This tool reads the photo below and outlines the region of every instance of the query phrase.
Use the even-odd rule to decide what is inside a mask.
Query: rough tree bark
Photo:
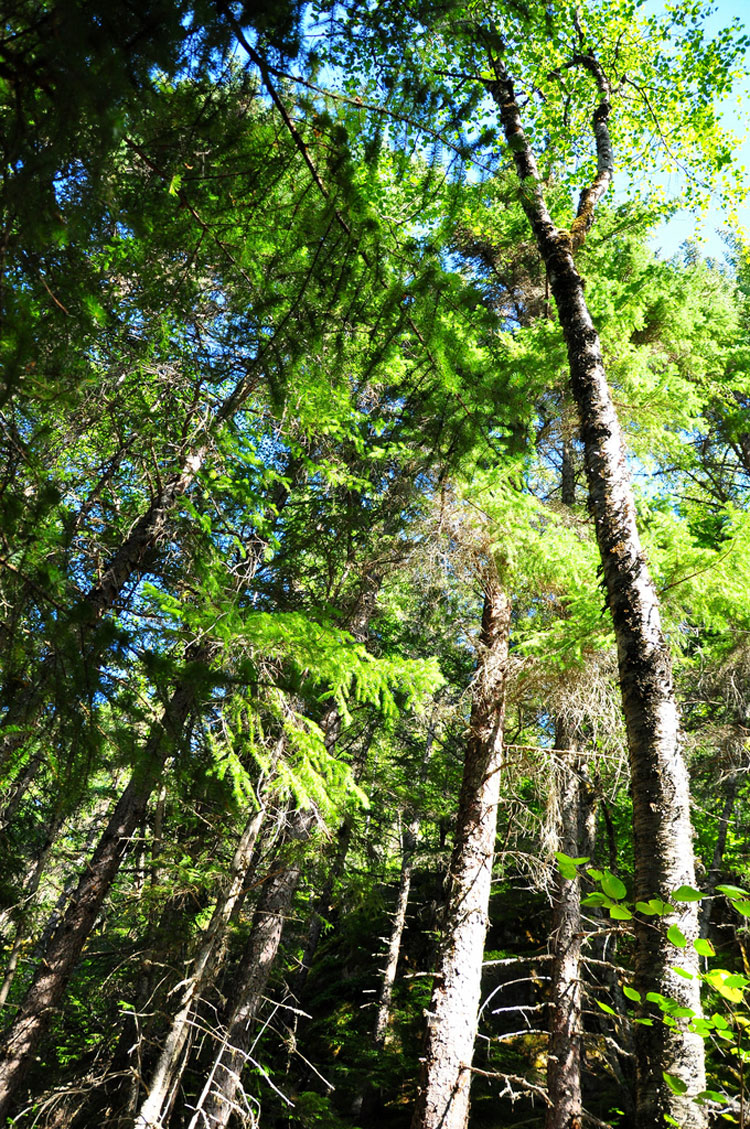
[[[182,985],[182,992],[168,1032],[163,1039],[161,1053],[146,1088],[147,1096],[143,1102],[134,1123],[136,1129],[154,1129],[164,1123],[163,1119],[171,1105],[171,1099],[180,1076],[180,1067],[185,1061],[183,1053],[189,1036],[191,1014],[222,960],[228,940],[228,928],[235,907],[243,891],[246,874],[266,813],[266,803],[260,799],[258,809],[251,814],[235,849],[229,873],[227,888],[217,900],[211,919],[194,959],[190,973]],[[269,771],[272,775],[281,749],[281,741],[276,747]]]
[[[300,843],[308,838],[314,819],[312,811],[298,811],[292,814],[281,853],[265,883],[263,893],[255,913],[253,928],[241,960],[239,982],[233,988],[234,1002],[220,1050],[215,1059],[189,1125],[189,1129],[223,1129],[228,1123],[234,1111],[242,1112],[238,1099],[241,1095],[241,1079],[253,1033],[253,1023],[277,954],[283,931],[302,870],[302,859],[299,852]],[[283,857],[290,845],[296,849],[291,860]]]
[[[592,119],[598,158],[597,178],[582,192],[577,217],[570,232],[558,229],[547,208],[539,169],[523,130],[513,84],[500,57],[490,54],[495,80],[486,84],[499,109],[501,122],[521,186],[520,199],[545,264],[567,348],[572,391],[577,407],[584,450],[589,499],[602,565],[606,594],[617,642],[620,683],[630,756],[635,864],[635,898],[643,901],[657,894],[666,896],[682,884],[695,885],[687,774],[680,750],[678,718],[669,650],[661,628],[658,601],[639,538],[631,486],[619,424],[607,382],[600,342],[585,300],[584,284],[574,262],[574,251],[581,246],[593,222],[596,205],[612,182],[613,156],[609,134],[610,92],[605,74],[593,55],[580,53],[570,62],[592,74],[600,96]],[[684,1129],[699,1129],[706,1123],[702,1109],[688,1098],[674,1094],[663,1078],[664,1070],[682,1079],[692,1093],[705,1087],[704,1047],[702,1038],[656,1020],[652,1026],[638,1025],[636,1033],[637,1119],[638,1129],[651,1129],[669,1116]],[[666,931],[637,914],[635,986],[641,993],[658,992],[700,1013],[699,981],[684,979],[672,971],[675,963],[697,972],[697,958],[691,943],[697,934],[697,915],[694,902],[672,917],[688,938],[688,948],[679,951],[667,940]]]
[[[177,687],[160,721],[153,726],[146,743],[141,761],[116,806],[61,921],[51,938],[43,958],[5,1038],[0,1066],[0,1118],[6,1116],[27,1069],[64,993],[85,942],[97,919],[101,906],[111,887],[133,835],[144,815],[148,801],[169,753],[180,736],[195,699],[195,686],[193,680],[186,680]]]
[[[464,1129],[468,1117],[471,1068],[480,999],[482,964],[495,842],[501,765],[503,756],[502,733],[511,606],[500,583],[494,562],[489,560],[483,579],[485,590],[478,671],[476,677],[453,850],[448,877],[448,896],[446,921],[430,1007],[427,1016],[427,1037],[419,1091],[411,1129]]]

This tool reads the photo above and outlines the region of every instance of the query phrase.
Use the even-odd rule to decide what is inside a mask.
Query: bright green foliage
[[[195,1011],[173,1118],[199,1095],[259,899],[286,856],[282,843],[288,812],[314,810],[310,840],[295,844],[303,871],[264,1003],[245,1086],[270,1124],[399,1126],[414,1093],[476,670],[483,573],[491,556],[514,606],[502,781],[483,1023],[487,1072],[543,1086],[545,1004],[549,860],[567,882],[582,881],[587,920],[618,932],[618,966],[630,967],[632,920],[640,916],[682,950],[689,942],[669,917],[704,894],[686,886],[633,903],[627,777],[612,633],[604,607],[562,339],[488,94],[492,55],[503,47],[556,222],[570,226],[576,195],[594,171],[592,75],[569,63],[584,37],[613,81],[611,124],[618,183],[578,256],[636,478],[639,519],[677,666],[706,889],[733,927],[690,942],[701,959],[727,966],[701,972],[708,1017],[621,983],[637,1024],[690,1028],[739,1061],[747,982],[742,923],[750,914],[745,792],[738,786],[734,815],[720,816],[715,793],[746,767],[748,586],[748,271],[738,242],[726,269],[702,262],[693,250],[666,262],[648,244],[670,203],[649,176],[684,166],[683,201],[699,208],[711,186],[732,213],[743,189],[716,114],[748,41],[738,26],[705,40],[699,2],[656,15],[639,3],[550,4],[353,2],[307,10],[272,0],[258,6],[15,3],[0,44],[3,372],[0,418],[0,781],[0,927],[12,1009],[30,979],[46,926],[90,859],[104,821],[176,689],[192,688],[195,702],[181,732],[164,735],[165,765],[27,1084],[40,1126],[115,1123],[147,1077],[230,875],[235,847],[251,815],[266,814],[218,960]],[[574,732],[597,829],[586,859],[556,850],[559,719]],[[408,870],[411,891],[385,1049],[374,1048],[371,1027],[398,884]],[[146,548],[96,613],[90,595],[148,516],[157,518]],[[595,1117],[624,1101],[607,1079],[601,1040],[585,1058]],[[491,1078],[476,1077],[476,1119],[515,1125],[519,1116]],[[603,951],[592,935],[583,976],[605,1024],[622,1001],[592,970]],[[734,1083],[720,1062],[717,1087],[695,1098],[717,1103]],[[246,61],[231,14],[264,67]],[[723,859],[712,869],[718,830],[728,825]]]

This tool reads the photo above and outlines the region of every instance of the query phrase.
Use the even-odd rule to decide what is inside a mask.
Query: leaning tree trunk
[[[247,870],[266,814],[266,803],[262,803],[249,817],[233,855],[227,888],[217,900],[211,919],[193,961],[190,973],[182,985],[182,992],[168,1032],[162,1041],[162,1050],[147,1087],[147,1096],[143,1102],[135,1120],[135,1129],[153,1129],[163,1124],[163,1118],[167,1112],[185,1060],[184,1054],[190,1030],[191,1016],[202,994],[212,980],[214,971],[221,964],[228,940],[228,928],[234,910],[243,892]],[[269,773],[273,774],[281,749],[281,741],[276,747]]]
[[[228,1021],[224,1038],[190,1122],[189,1129],[224,1129],[235,1110],[242,1114],[240,1102],[242,1098],[241,1075],[245,1065],[253,1033],[253,1023],[277,954],[285,922],[289,914],[302,869],[302,860],[299,854],[300,841],[308,839],[314,818],[312,811],[297,811],[291,817],[291,827],[285,838],[282,856],[287,843],[296,839],[297,856],[287,861],[277,859],[272,873],[267,879],[255,915],[252,931],[240,963],[241,975],[233,990],[235,1003]]]
[[[302,1003],[308,978],[318,949],[325,922],[325,915],[331,911],[335,886],[344,871],[346,861],[351,845],[354,829],[354,822],[351,816],[347,814],[338,832],[336,852],[330,865],[323,888],[317,900],[309,921],[307,935],[299,966],[291,983],[291,990],[298,1004]],[[294,1017],[296,1031],[297,1013]]]
[[[30,756],[19,777],[9,788],[0,811],[0,833],[4,832],[7,827],[11,825],[20,806],[27,794],[31,784],[44,763],[46,755],[46,750],[43,745],[35,753]],[[16,739],[20,744],[23,740],[23,736]]]
[[[148,737],[141,762],[121,796],[70,901],[68,908],[51,938],[43,958],[5,1039],[0,1066],[0,1118],[6,1116],[17,1090],[54,1015],[55,1010],[64,993],[84,945],[97,919],[101,906],[113,883],[134,833],[143,817],[147,804],[170,750],[181,733],[195,698],[194,684],[186,680],[175,691],[160,722],[154,725]]]
[[[455,835],[455,843],[448,875],[448,900],[445,928],[427,1023],[427,1036],[420,1088],[411,1129],[464,1129],[468,1117],[471,1068],[480,999],[482,966],[494,853],[502,751],[502,731],[511,606],[499,582],[494,562],[490,561],[484,575],[485,594],[480,641],[481,651],[474,692]]]
[[[29,875],[23,891],[24,908],[14,907],[11,912],[16,915],[15,934],[8,957],[4,975],[0,989],[0,1009],[4,1008],[17,971],[21,952],[28,933],[28,917],[31,912],[31,906],[56,839],[63,823],[63,818],[59,813],[53,820],[44,844]]]
[[[557,228],[547,208],[536,160],[523,131],[512,83],[500,58],[491,58],[496,78],[487,85],[498,106],[504,132],[521,184],[520,198],[548,273],[567,349],[572,391],[577,407],[584,450],[589,497],[618,651],[619,677],[630,758],[635,866],[635,898],[642,901],[695,883],[687,772],[680,750],[678,718],[669,650],[661,628],[658,601],[639,538],[633,497],[619,425],[606,378],[599,337],[586,304],[583,283],[572,256],[593,223],[595,207],[612,181],[613,158],[608,128],[610,93],[605,75],[594,56],[581,54],[572,63],[592,73],[601,97],[593,118],[598,160],[597,179],[582,193],[577,216],[570,233]],[[683,1129],[698,1129],[706,1123],[702,1109],[687,1097],[674,1094],[664,1078],[664,1071],[681,1079],[692,1094],[705,1087],[704,1046],[701,1036],[664,1024],[656,1008],[653,1026],[638,1024],[635,1038],[637,1127],[651,1129],[669,1117]],[[697,973],[698,961],[691,942],[697,935],[697,907],[689,903],[671,917],[688,939],[687,949],[677,950],[667,938],[666,928],[654,928],[653,921],[636,914],[635,985],[644,1000],[648,992],[661,993],[700,1014],[699,980],[683,978],[673,971],[675,964]]]

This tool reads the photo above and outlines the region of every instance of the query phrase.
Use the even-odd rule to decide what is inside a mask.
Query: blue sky
[[[685,240],[700,236],[702,253],[722,260],[725,249],[720,233],[726,227],[721,209],[717,204],[710,209],[708,214],[697,229],[695,216],[684,211],[678,214],[656,234],[652,241],[667,256],[674,254]],[[740,144],[736,152],[736,161],[748,169],[748,185],[750,188],[750,75],[746,75],[729,98],[720,103],[723,124],[739,137]],[[715,0],[713,13],[706,24],[708,32],[716,32],[737,17],[750,27],[750,4],[745,0]],[[748,242],[750,242],[750,196],[743,209],[740,217]],[[664,10],[662,0],[654,0],[647,6],[654,11]],[[746,61],[746,69],[750,72],[750,57]],[[672,185],[679,191],[679,184]]]

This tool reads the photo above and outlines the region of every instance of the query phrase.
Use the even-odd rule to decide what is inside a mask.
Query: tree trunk
[[[584,450],[589,497],[618,651],[619,675],[630,757],[635,865],[635,898],[665,897],[682,884],[695,885],[688,779],[680,748],[677,713],[669,650],[661,628],[658,601],[638,535],[634,503],[619,425],[606,378],[599,338],[585,301],[584,285],[573,260],[573,248],[580,245],[593,221],[594,206],[611,182],[612,154],[608,131],[609,90],[600,68],[592,56],[579,56],[577,63],[594,74],[602,98],[593,116],[599,166],[595,183],[582,194],[578,217],[570,234],[557,228],[547,209],[536,161],[523,132],[512,84],[500,60],[492,59],[497,81],[489,83],[521,184],[521,200],[548,274],[567,348],[572,390],[577,407]],[[701,1036],[664,1025],[656,1008],[654,1026],[636,1025],[637,1127],[651,1129],[669,1116],[684,1129],[699,1129],[706,1123],[702,1109],[688,1098],[674,1094],[662,1076],[665,1071],[683,1080],[692,1094],[705,1087],[704,1046]],[[666,928],[654,929],[652,921],[636,914],[635,985],[644,999],[648,992],[658,992],[700,1013],[699,980],[687,980],[672,971],[675,963],[695,974],[699,964],[691,943],[697,935],[697,910],[694,902],[680,908],[671,919],[689,939],[687,949],[677,950],[666,937]]]
[[[134,772],[111,816],[94,853],[83,874],[62,920],[51,938],[44,956],[4,1042],[3,1056],[0,1060],[0,1118],[7,1115],[13,1098],[64,993],[84,945],[96,921],[102,904],[116,876],[133,834],[143,817],[148,801],[170,750],[180,735],[194,700],[194,689],[191,683],[181,683],[175,691],[159,723],[153,726],[145,746],[142,763]]]
[[[324,916],[332,907],[334,888],[343,871],[351,844],[354,828],[354,820],[347,815],[338,833],[338,840],[336,852],[329,868],[325,883],[309,921],[307,937],[298,969],[292,982],[292,991],[298,1002],[302,1000],[307,981],[320,941],[324,924]],[[296,1013],[294,1019],[296,1029]]]
[[[114,606],[127,583],[135,574],[143,572],[155,547],[166,532],[169,520],[176,503],[190,488],[207,454],[207,446],[197,447],[188,457],[181,471],[173,475],[137,521],[111,558],[101,577],[86,593],[82,602],[92,619],[96,620]]]
[[[581,1085],[582,1019],[581,988],[581,924],[579,879],[569,880],[558,872],[555,885],[552,928],[553,955],[550,1028],[547,1075],[548,1095],[551,1103],[546,1112],[545,1129],[581,1129],[582,1102]],[[556,748],[570,753],[558,765],[557,801],[560,809],[559,850],[576,858],[580,851],[580,824],[584,814],[581,798],[582,785],[579,762],[566,726],[558,719],[555,735]]]
[[[403,834],[402,861],[397,897],[388,949],[386,964],[383,974],[374,1034],[375,1047],[382,1047],[385,1043],[390,1014],[391,1002],[398,964],[403,933],[405,926],[416,845],[419,832],[420,822],[418,815],[413,814]],[[419,777],[420,789],[423,787],[434,742],[435,724],[433,719],[429,727]]]
[[[494,852],[502,750],[502,730],[511,605],[500,585],[493,561],[489,562],[484,578],[485,594],[480,641],[481,651],[475,686],[459,803],[454,848],[449,870],[446,924],[427,1022],[427,1042],[419,1091],[411,1129],[463,1129],[467,1123],[472,1060],[480,999],[482,965]]]
[[[32,902],[38,888],[50,854],[63,823],[63,817],[58,813],[48,831],[46,840],[38,856],[24,887],[21,907],[15,906],[7,913],[16,917],[15,933],[0,990],[0,1009],[4,1008],[17,971],[21,951],[28,932],[28,908]]]
[[[568,880],[558,871],[554,890],[552,924],[553,954],[550,999],[550,1033],[548,1047],[547,1086],[550,1103],[546,1110],[545,1129],[580,1129],[582,1110],[581,1074],[583,1024],[581,982],[581,938],[580,885],[578,880]],[[579,735],[559,715],[555,722],[555,747],[557,751],[556,796],[560,814],[558,833],[558,849],[572,857],[592,857],[595,839],[595,806],[591,801],[585,775],[585,760],[575,753]],[[566,430],[564,402],[561,406],[562,458],[561,465],[561,502],[568,507],[575,505],[575,465],[572,444]]]
[[[302,859],[298,855],[287,863],[277,859],[278,865],[267,879],[255,915],[253,929],[242,957],[240,978],[234,989],[235,1003],[228,1021],[221,1048],[214,1062],[188,1129],[221,1129],[227,1125],[234,1110],[242,1111],[240,1104],[242,1095],[241,1078],[253,1032],[253,1023],[277,954],[285,922],[289,914],[302,868]],[[298,811],[293,814],[285,845],[292,840],[303,841],[308,838],[314,817],[312,811]]]
[[[729,824],[731,820],[737,793],[739,774],[733,771],[726,779],[723,805],[712,859],[703,888],[707,897],[702,904],[700,919],[700,936],[704,939],[708,937],[715,888],[720,878]]]
[[[147,1095],[135,1121],[135,1129],[155,1129],[162,1124],[162,1118],[169,1108],[171,1097],[185,1061],[183,1053],[188,1039],[191,1013],[222,958],[227,945],[227,932],[234,908],[243,891],[247,869],[266,814],[266,805],[261,805],[248,819],[233,856],[227,889],[216,904],[209,925],[193,962],[192,971],[187,979],[169,1030],[163,1041],[160,1055],[147,1088]],[[274,755],[271,772],[281,751],[279,742]]]
[[[374,1033],[374,1045],[379,1048],[384,1046],[390,1015],[390,1010],[408,904],[413,866],[413,859],[419,828],[419,819],[415,816],[410,821],[403,834],[402,862],[395,910],[393,915],[386,962],[378,1002],[378,1008]]]
[[[0,812],[0,832],[4,831],[12,822],[37,773],[45,761],[46,750],[41,746],[35,753],[31,755],[20,776],[10,787]],[[25,735],[16,736],[17,744],[22,744]],[[11,739],[8,748],[13,744]]]
[[[181,470],[174,473],[115,550],[102,574],[78,602],[81,619],[76,618],[71,628],[82,638],[84,660],[91,658],[90,630],[117,602],[126,586],[136,575],[141,576],[153,565],[155,549],[167,533],[175,504],[189,491],[208,453],[209,444],[197,444],[184,459]],[[18,696],[15,705],[0,721],[0,770],[22,744],[43,706],[55,670],[54,653],[42,664],[31,693],[24,698]],[[244,376],[221,406],[207,429],[210,435],[239,408],[255,385]],[[38,753],[5,805],[13,804],[10,814],[6,813],[2,825],[7,824],[23,796],[28,773],[33,774],[42,762]],[[291,486],[280,481],[273,487],[269,512],[277,517],[287,502]],[[286,473],[293,484],[298,480],[302,467],[301,460],[290,460]],[[262,559],[262,546],[256,552],[256,566]]]

